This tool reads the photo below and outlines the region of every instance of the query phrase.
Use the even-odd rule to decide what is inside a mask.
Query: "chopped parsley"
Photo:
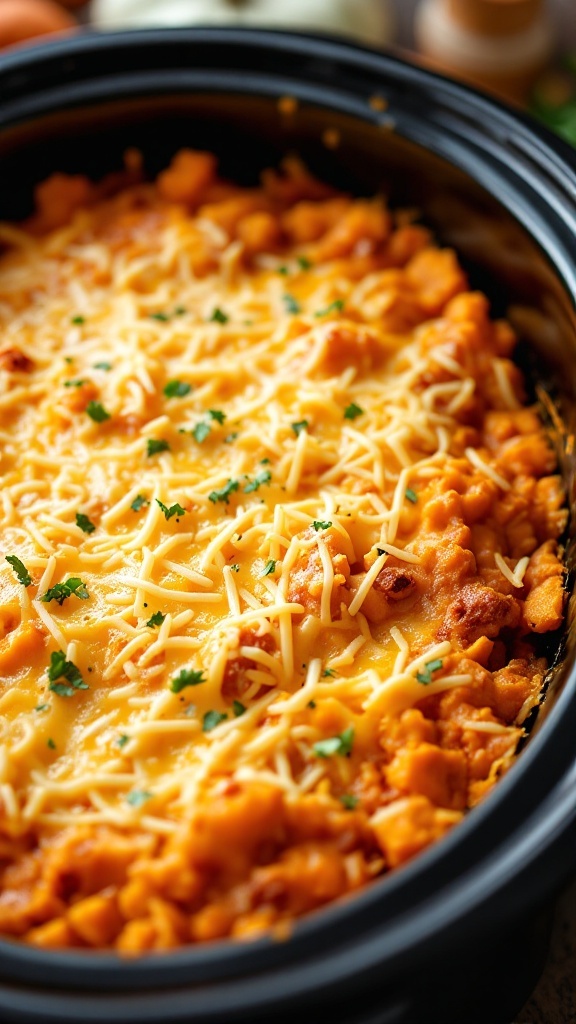
[[[34,710],[38,712],[43,712],[49,709],[50,705],[47,703],[42,703],[44,704],[37,705]]]
[[[294,296],[286,292],[282,297],[287,313],[291,315],[295,315],[301,313],[301,307],[299,303]]]
[[[307,420],[303,419],[303,420],[291,423],[291,426],[296,436],[299,436],[302,431],[308,428],[309,424]]]
[[[353,420],[363,414],[364,410],[355,403],[353,402],[348,405],[344,411],[344,419]]]
[[[147,456],[150,457],[159,453],[170,450],[170,445],[167,440],[163,439],[147,438]]]
[[[332,669],[326,668],[323,672],[323,677],[334,677],[336,676],[336,672]]]
[[[79,669],[71,662],[66,660],[64,651],[60,650],[51,654],[50,665],[48,668],[49,689],[60,696],[67,697],[73,696],[76,690],[87,690],[89,687],[83,680]],[[66,683],[58,681],[66,679]]]
[[[82,385],[86,383],[86,379],[69,379],[64,382],[64,387],[69,388],[78,388],[82,386]]]
[[[146,497],[139,493],[136,497],[132,502],[130,507],[132,511],[136,512],[140,511],[143,507],[150,504],[149,500]]]
[[[289,269],[287,265],[280,265],[277,269],[277,273],[283,276],[288,276],[289,272]]]
[[[339,798],[341,803],[347,810],[351,810],[355,809],[359,802],[359,798],[351,794],[342,794]]]
[[[340,312],[343,310],[345,303],[343,299],[337,299],[324,308],[315,312],[315,317],[323,317],[336,312]]]
[[[48,603],[55,599],[61,607],[67,597],[75,596],[83,600],[89,599],[89,594],[86,586],[80,578],[74,577],[69,577],[68,580],[56,584],[50,588],[42,595],[41,600],[44,603]]]
[[[307,705],[307,707],[311,709],[315,709],[316,707],[317,706],[315,701],[314,700],[310,700]]]
[[[174,311],[174,315],[177,316],[181,316],[186,315],[187,311],[187,308],[182,306],[177,306]]]
[[[228,315],[218,307],[216,307],[209,318],[209,322],[213,322],[221,324],[226,324],[229,320]]]
[[[133,790],[126,795],[126,800],[129,805],[135,808],[141,808],[146,802],[152,798],[152,794],[150,792],[142,790]]]
[[[233,432],[229,434],[224,438],[224,443],[229,444],[236,440],[238,436],[238,432]]]
[[[162,311],[160,311],[149,314],[149,318],[161,322],[168,322],[170,318],[168,314]]]
[[[168,398],[175,397],[185,397],[191,392],[192,388],[189,383],[175,379],[167,382],[163,390],[164,396]]]
[[[265,577],[275,572],[276,566],[276,560],[270,559],[266,564],[262,573],[262,577]]]
[[[56,744],[52,738],[50,736],[47,741],[47,745],[49,749],[54,750],[56,749]]]
[[[80,315],[76,315],[71,318],[71,323],[75,325],[81,325],[85,323],[86,321],[84,316]]]
[[[245,706],[239,700],[234,700],[232,705],[233,713],[235,717],[239,717],[243,715],[247,710]]]
[[[315,531],[317,532],[321,530],[326,530],[332,526],[332,521],[314,521],[312,525]]]
[[[271,472],[268,470],[263,470],[253,480],[249,481],[246,484],[243,489],[244,493],[251,493],[257,491],[261,485],[271,482]]]
[[[82,513],[76,513],[75,520],[76,520],[76,524],[81,530],[87,534],[90,534],[94,532],[96,528],[95,524],[90,520],[88,516]]]
[[[117,747],[121,749],[129,742],[130,738],[127,734],[123,734],[118,737],[116,743]]]
[[[238,563],[235,563],[230,566],[231,571],[238,573],[240,571],[240,567]]]
[[[172,678],[169,687],[172,692],[178,694],[186,687],[198,685],[205,682],[204,676],[204,672],[196,670],[183,668],[178,675]]]
[[[15,555],[8,555],[4,558],[12,567],[18,579],[19,583],[25,587],[27,587],[31,585],[33,581],[28,571],[22,561]]]
[[[88,404],[85,411],[92,420],[97,423],[102,423],[111,418],[111,415],[105,409],[101,403],[91,400]]]
[[[98,362],[95,364],[93,364],[93,368],[108,372],[112,370],[112,365],[108,362],[102,361],[104,362]]]
[[[192,429],[191,433],[198,444],[202,443],[209,435],[211,431],[210,425],[205,421],[201,421]]]
[[[303,256],[298,256],[297,261],[298,265],[301,270],[308,270],[312,268],[313,264],[307,257]]]
[[[416,673],[416,679],[423,685],[428,685],[433,681],[431,675],[443,667],[443,659],[435,659],[426,663],[423,670]]]
[[[418,503],[418,496],[416,492],[408,487],[405,492],[405,496],[407,500],[414,504]]]
[[[175,516],[181,516],[186,514],[186,510],[177,502],[172,505],[173,506],[168,507],[158,499],[155,499],[164,514],[166,521]]]
[[[210,732],[228,717],[226,713],[215,710],[210,710],[204,714],[202,727],[204,732]]]
[[[229,479],[227,483],[223,488],[211,491],[209,495],[209,500],[215,504],[220,501],[227,503],[229,500],[232,493],[236,492],[239,488],[239,481],[234,479]]]
[[[264,458],[260,460],[260,464],[264,465],[269,464],[270,464],[270,459],[268,458]]]
[[[322,740],[313,745],[314,752],[318,757],[325,758],[336,754],[340,756],[349,756],[352,750],[354,738],[354,728],[351,726],[340,735]]]
[[[216,421],[221,425],[223,424],[226,418],[226,414],[223,411],[214,409],[209,409],[208,412],[210,418]]]
[[[153,627],[160,626],[166,618],[166,615],[160,611],[155,611],[145,624],[149,627]]]

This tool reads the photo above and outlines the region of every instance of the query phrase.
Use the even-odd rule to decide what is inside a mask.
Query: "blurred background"
[[[338,33],[378,47],[394,47],[431,66],[492,91],[511,102],[527,107],[531,112],[576,145],[576,0],[282,0],[92,0],[0,0],[0,48],[25,44],[46,34],[90,28],[104,30],[161,25],[231,24]]]

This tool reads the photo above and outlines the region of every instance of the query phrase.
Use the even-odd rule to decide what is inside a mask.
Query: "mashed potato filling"
[[[539,701],[546,667],[534,636],[558,629],[563,617],[563,569],[557,542],[566,524],[564,493],[538,412],[525,404],[522,375],[510,358],[516,338],[507,323],[490,319],[488,300],[470,289],[453,251],[441,248],[406,212],[391,213],[380,198],[359,199],[333,191],[291,159],[250,190],[220,179],[212,155],[184,149],[152,185],[141,180],[137,153],[127,154],[127,171],[96,186],[83,178],[55,175],[38,188],[36,214],[26,225],[0,225],[0,512],[0,932],[40,946],[114,948],[128,955],[225,937],[247,937],[280,927],[401,864],[444,835],[487,793],[513,760],[528,711]]]

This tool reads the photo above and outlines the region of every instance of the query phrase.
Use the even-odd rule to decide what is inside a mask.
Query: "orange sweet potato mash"
[[[457,258],[403,211],[390,211],[381,198],[355,199],[318,181],[294,158],[249,189],[221,179],[212,154],[183,149],[151,185],[142,179],[138,153],[127,153],[125,172],[98,184],[57,173],[38,188],[36,213],[25,225],[0,224],[0,477],[0,934],[44,947],[110,948],[128,956],[230,937],[242,940],[275,930],[398,867],[446,834],[493,786],[514,760],[527,715],[540,700],[547,667],[539,637],[562,626],[564,595],[561,538],[568,517],[556,460],[536,408],[527,405],[522,374],[511,358],[516,339],[508,323],[491,319],[488,298],[471,290]]]

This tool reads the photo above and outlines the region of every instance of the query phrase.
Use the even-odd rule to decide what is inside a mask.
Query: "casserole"
[[[531,184],[535,170],[526,164],[510,167],[510,139],[503,163],[485,154],[467,120],[460,121],[460,102],[491,110],[500,131],[512,133],[506,114],[457,88],[416,72],[416,81],[405,98],[400,87],[412,72],[394,62],[327,41],[324,45],[290,37],[210,32],[153,35],[184,66],[201,48],[206,66],[174,77],[153,65],[161,65],[161,47],[152,36],[111,37],[109,60],[134,61],[134,76],[125,69],[116,82],[116,96],[124,91],[127,100],[103,107],[94,102],[106,83],[98,81],[99,39],[86,39],[9,59],[5,65],[6,91],[21,89],[3,110],[4,196],[14,196],[14,184],[19,181],[20,212],[12,207],[8,215],[24,215],[31,185],[57,166],[60,170],[89,170],[95,177],[115,163],[114,147],[125,147],[126,124],[130,123],[130,142],[147,150],[146,134],[152,130],[159,167],[182,139],[174,144],[193,110],[196,134],[205,148],[219,149],[238,168],[239,137],[230,128],[226,133],[226,147],[218,147],[222,124],[244,111],[241,135],[252,131],[251,164],[244,167],[248,181],[254,169],[275,162],[274,157],[290,145],[304,149],[310,162],[326,169],[325,176],[353,182],[357,189],[376,188],[386,174],[396,185],[397,202],[416,201],[446,239],[476,263],[476,279],[489,270],[514,299],[514,316],[526,337],[547,327],[548,363],[562,374],[562,349],[570,330],[570,289],[574,287],[569,262],[571,221],[570,172],[542,143],[554,185],[546,218]],[[121,1020],[123,1013],[135,1013],[144,1019],[254,1019],[260,1002],[263,1020],[270,1008],[264,982],[272,983],[274,1000],[281,992],[280,973],[292,994],[285,1014],[292,1014],[299,998],[322,1000],[324,1008],[339,999],[339,987],[321,981],[323,966],[344,988],[343,960],[348,972],[356,968],[350,945],[362,960],[372,938],[397,948],[401,932],[391,923],[369,935],[380,915],[404,915],[417,904],[410,923],[420,941],[410,943],[412,967],[421,953],[427,929],[443,932],[438,918],[422,897],[434,891],[440,906],[435,909],[450,913],[449,892],[456,896],[459,882],[471,901],[490,881],[490,865],[495,871],[494,916],[516,925],[520,916],[507,910],[504,891],[507,838],[496,829],[505,821],[514,833],[514,821],[522,834],[527,808],[537,801],[536,818],[541,818],[547,803],[543,797],[566,779],[572,760],[559,742],[560,729],[570,721],[569,679],[549,719],[495,795],[439,848],[402,872],[395,881],[365,894],[346,907],[335,908],[297,927],[294,937],[285,946],[264,942],[256,951],[219,949],[173,955],[166,961],[139,966],[114,964],[107,957],[89,959],[5,948],[4,970],[12,979],[19,971],[46,983],[48,971],[56,986],[59,968],[67,970],[65,985],[82,986],[106,970],[107,984],[128,988],[143,969],[150,986],[177,985],[194,970],[205,978],[211,969],[243,976],[232,997],[222,983],[196,990],[192,1002],[172,991],[141,1002],[122,997],[86,1011]],[[421,1020],[426,1005],[429,1019],[456,1020],[461,1012],[457,988],[440,987],[432,996],[424,984],[421,993],[405,993],[397,981],[410,973],[407,958],[387,992],[388,1010],[381,995],[379,1016],[372,1019]],[[77,83],[72,106],[85,102],[82,114],[83,138],[79,133],[77,111],[48,112],[56,101],[44,78],[44,90],[34,110],[21,69],[28,65],[42,77],[63,68],[73,73],[75,53],[84,81]],[[247,64],[263,68],[284,50],[289,56],[298,53],[307,71],[303,86],[292,75],[283,79],[241,75],[235,86],[231,68]],[[350,948],[331,949],[326,961],[295,968],[297,983],[290,980],[289,962],[304,955],[325,928],[338,946],[343,940]],[[438,138],[414,113],[419,86],[423,95],[433,89],[440,113]],[[61,1019],[67,1011],[70,1020],[80,1013],[73,997],[50,1000],[45,992],[37,994],[36,1003],[44,1017],[51,1012]],[[33,1014],[34,992],[23,1000],[7,986],[2,995],[6,1012],[16,1012],[19,1001],[24,1013]],[[484,175],[484,182],[504,198],[519,222],[506,218],[496,200],[469,182]],[[263,966],[283,964],[274,975],[269,968],[259,984],[245,977],[251,954]],[[277,117],[275,102],[282,95],[295,95],[301,102],[295,116]],[[572,825],[570,795],[562,808],[557,854]],[[450,167],[411,146],[419,131],[429,150],[452,157]],[[394,977],[395,962],[374,951],[372,982],[376,983],[384,964]],[[497,866],[480,854],[497,834],[502,847]],[[146,104],[146,122],[138,124],[138,101],[133,99],[152,89],[157,99]],[[375,98],[371,72],[388,75],[387,95]],[[500,994],[499,1005],[503,1014],[514,1008],[520,992]],[[528,843],[526,874],[533,870],[537,853],[535,829]],[[346,96],[331,93],[324,80],[333,78],[336,69],[339,83],[347,82]],[[408,160],[412,175],[409,188],[398,188],[401,162]],[[556,275],[549,272],[529,234],[553,257]],[[508,977],[511,963],[500,962],[499,950],[488,948],[493,974],[498,963]],[[354,999],[354,1020],[372,998],[368,983],[360,1000]],[[536,906],[559,879],[541,878]],[[558,194],[567,187],[567,213],[552,215],[558,209]],[[379,157],[362,161],[362,174],[358,173],[358,157],[375,146]],[[434,867],[447,882],[442,899],[434,881]],[[526,878],[518,871],[508,894],[510,900]],[[482,912],[477,922],[468,914],[466,926],[481,934]],[[539,752],[546,752],[546,780],[537,769]],[[522,126],[514,121],[515,139],[522,153]],[[433,994],[437,970],[431,961],[427,969]],[[58,160],[54,162],[54,147],[41,142],[58,136]],[[151,130],[149,109],[157,107],[160,118]],[[523,851],[518,834],[513,841],[514,859]],[[480,889],[474,887],[474,869],[483,869]],[[448,182],[454,192],[447,198],[438,181]],[[486,248],[492,229],[500,247]],[[342,144],[335,150],[327,149],[338,132]],[[101,137],[88,153],[96,124]],[[146,81],[138,77],[139,68],[151,67]],[[543,298],[544,319],[533,299]],[[107,150],[100,144],[106,122]],[[459,133],[472,135],[463,148]],[[30,118],[47,112],[33,127]],[[225,60],[227,74],[220,73],[220,62]],[[461,927],[463,902],[456,916]],[[458,173],[459,164],[471,178]],[[391,112],[382,112],[385,99]],[[559,691],[562,671],[556,673]],[[548,836],[554,837],[547,817]],[[369,975],[370,957],[363,970]]]

